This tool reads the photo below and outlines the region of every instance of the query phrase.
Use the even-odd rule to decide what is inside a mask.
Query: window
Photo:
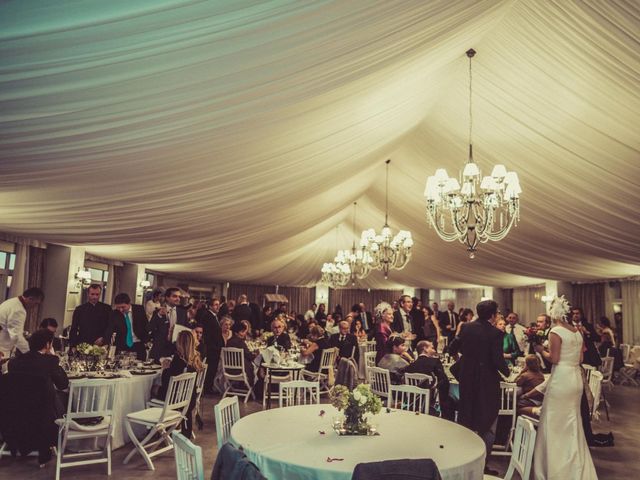
[[[0,250],[0,303],[9,297],[9,291],[12,283],[13,273],[15,266],[16,254],[8,251],[4,251]]]
[[[104,302],[106,297],[106,290],[109,274],[108,269],[108,265],[101,264],[96,262],[91,262],[87,261],[85,264],[85,268],[90,272],[91,276],[91,284],[98,284],[102,286],[102,289],[100,301]],[[82,297],[82,301],[85,302],[87,301],[87,289],[83,289]]]

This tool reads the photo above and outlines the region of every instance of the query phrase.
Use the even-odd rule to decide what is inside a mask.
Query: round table
[[[437,465],[444,480],[471,480],[483,477],[485,447],[480,437],[464,427],[436,417],[397,410],[388,413],[384,407],[378,415],[371,416],[370,423],[376,423],[380,436],[339,436],[331,429],[332,418],[340,413],[329,404],[319,404],[265,410],[247,416],[238,421],[231,430],[231,442],[243,448],[250,460],[256,464],[264,476],[269,479],[306,480],[316,479],[329,480],[350,480],[355,466],[359,463],[377,462],[382,460],[432,458]],[[327,458],[337,458],[344,460],[327,462]],[[321,409],[326,412],[320,417]]]
[[[116,379],[116,389],[114,405],[113,409],[114,413],[114,428],[112,444],[113,449],[119,448],[129,441],[128,435],[125,429],[124,420],[127,414],[147,408],[146,405],[150,398],[152,385],[160,378],[162,370],[158,370],[149,374],[141,375],[135,375],[131,374],[127,371],[119,372],[123,377]],[[140,434],[145,430],[142,427]],[[70,382],[74,382],[73,378]]]

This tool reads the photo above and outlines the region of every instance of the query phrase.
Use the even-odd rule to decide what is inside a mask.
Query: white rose
[[[361,397],[358,401],[360,405],[362,405],[366,404],[367,400],[367,398],[365,396],[361,396]]]
[[[359,402],[361,400],[362,396],[360,392],[356,390],[353,394],[354,399]]]

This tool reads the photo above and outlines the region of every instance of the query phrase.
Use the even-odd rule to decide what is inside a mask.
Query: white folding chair
[[[279,384],[279,408],[291,406],[313,404],[319,404],[320,398],[320,385],[318,381],[295,380],[295,381],[284,382]]]
[[[417,413],[428,414],[429,412],[429,404],[430,390],[420,388],[416,386],[408,385],[389,385],[389,395],[387,399],[387,407],[412,411]]]
[[[367,341],[365,344],[365,352],[376,352],[376,341],[374,340],[370,341]]]
[[[428,374],[418,373],[404,373],[404,382],[406,385],[419,386],[424,382],[428,380],[431,389],[437,386],[437,381],[436,377]]]
[[[197,372],[195,384],[195,388],[196,400],[194,409],[193,416],[200,429],[202,428],[201,409],[201,398],[204,388],[204,382],[206,377],[206,373],[208,369],[208,364],[205,362],[203,362],[203,367],[204,367],[201,371]],[[192,430],[192,439],[196,438],[195,430]]]
[[[501,396],[501,403],[497,418],[504,417],[510,419],[511,425],[508,437],[504,445],[498,445],[494,444],[491,453],[491,455],[503,456],[510,455],[511,446],[516,423],[517,397],[517,385],[513,383],[500,382]]]
[[[304,379],[315,381],[318,381],[320,385],[320,394],[328,394],[330,390],[329,379],[333,372],[338,350],[337,348],[329,348],[323,350],[322,353],[320,365],[318,372],[312,372],[305,369],[302,370],[302,375]]]
[[[582,367],[585,372],[587,382],[588,384],[591,374],[596,368],[590,365],[586,364],[581,364]]]
[[[171,436],[174,443],[174,448],[177,478],[177,480],[204,480],[204,470],[202,454],[202,450],[200,446],[195,445],[183,435],[177,431],[173,431]]]
[[[391,385],[390,374],[389,370],[377,367],[369,367],[369,383],[371,387],[372,392],[381,397],[387,398],[389,394],[389,386]]]
[[[248,401],[249,396],[255,399],[253,388],[249,381],[245,371],[244,356],[244,351],[238,348],[223,347],[221,356],[223,373],[227,387],[222,395],[224,399],[228,394],[235,395],[244,396],[244,404]],[[245,390],[237,384],[243,384],[246,388]]]
[[[123,462],[126,465],[136,452],[140,453],[150,470],[155,469],[151,458],[167,451],[173,448],[173,442],[171,438],[171,433],[180,426],[189,408],[192,399],[196,377],[196,372],[191,372],[171,377],[168,387],[163,407],[153,407],[127,414],[124,422],[129,437],[134,445],[134,447],[125,458]],[[149,432],[142,440],[138,439],[133,430],[133,424],[145,426]],[[165,447],[157,448],[161,443],[165,443]],[[158,438],[154,439],[157,434]]]
[[[239,404],[237,395],[230,397],[221,399],[214,407],[217,441],[217,445],[218,451],[228,440],[232,426],[240,419]]]
[[[590,413],[592,419],[598,419],[598,413],[597,413],[602,395],[602,383],[603,377],[602,373],[594,369],[589,377],[588,384],[592,394],[593,398],[593,403],[592,408]]]
[[[631,346],[628,344],[620,344],[620,348],[621,352],[622,360],[625,365],[629,363],[629,359],[631,350]]]
[[[365,352],[364,356],[365,362],[365,380],[368,384],[369,382],[369,370],[371,367],[375,367],[376,365],[375,359],[376,359],[377,352],[375,350],[373,351],[369,351]]]
[[[531,469],[536,437],[536,431],[532,422],[522,417],[518,418],[516,425],[513,446],[513,450],[507,471],[503,480],[511,480],[516,470],[519,474],[521,479],[528,480],[530,476]],[[499,477],[484,475],[483,480],[500,480]]]
[[[607,387],[609,389],[613,389],[613,384],[612,379],[613,377],[614,359],[613,357],[609,356],[602,358],[602,364],[599,370],[603,373],[603,378],[602,383],[603,387]]]
[[[107,463],[107,474],[111,476],[111,454],[114,418],[113,417],[113,408],[116,390],[116,382],[102,379],[77,380],[70,384],[68,405],[66,414],[61,419],[55,420],[58,427],[57,460],[56,465],[56,480],[59,480],[62,468],[101,463]],[[93,450],[74,453],[65,453],[67,442],[71,440],[85,439],[94,438],[94,446]],[[98,449],[98,440],[101,436],[105,438],[104,447]],[[65,462],[66,459],[77,459],[82,457],[90,457],[88,458]],[[99,455],[101,458],[91,458]]]

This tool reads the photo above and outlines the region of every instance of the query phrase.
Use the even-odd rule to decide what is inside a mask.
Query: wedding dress
[[[556,326],[551,331],[562,339],[559,362],[552,367],[552,372],[546,388],[537,435],[534,454],[534,479],[539,480],[597,480],[597,476],[583,430],[580,412],[580,405],[583,388],[583,382],[580,362],[583,340],[579,331],[573,332],[563,326]]]

